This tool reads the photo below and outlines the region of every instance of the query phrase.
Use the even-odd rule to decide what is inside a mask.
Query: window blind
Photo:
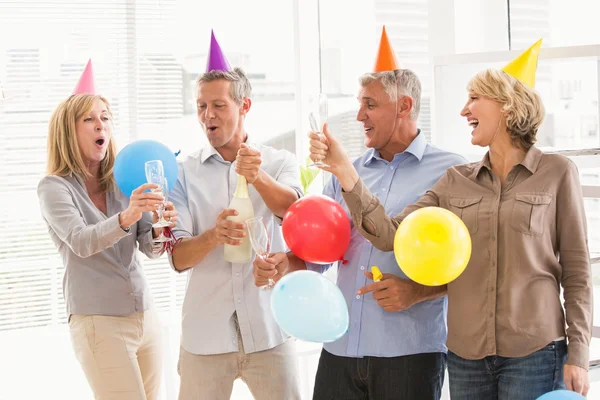
[[[62,289],[63,265],[40,214],[36,191],[37,183],[45,175],[48,121],[57,104],[70,95],[88,59],[92,58],[97,90],[110,101],[115,117],[114,137],[119,148],[136,139],[150,138],[160,140],[169,133],[156,128],[162,122],[179,118],[183,115],[184,80],[181,65],[167,47],[173,40],[173,29],[176,19],[176,0],[107,0],[102,2],[61,0],[1,0],[0,6],[0,79],[5,98],[0,103],[0,182],[6,193],[0,212],[3,233],[0,242],[0,330],[6,330],[66,323],[66,317]],[[163,311],[177,311],[182,302],[186,276],[173,273],[165,257],[158,260],[147,260],[140,253],[157,308]],[[146,126],[155,126],[155,131],[146,130]]]

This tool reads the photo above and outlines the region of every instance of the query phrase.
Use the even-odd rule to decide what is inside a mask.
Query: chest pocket
[[[480,204],[483,198],[481,197],[464,198],[450,197],[449,201],[450,205],[450,210],[460,218],[468,229],[470,234],[473,235],[478,232],[478,216]]]
[[[516,193],[511,219],[511,225],[514,230],[526,234],[536,236],[541,236],[544,232],[545,225],[544,218],[548,208],[552,200],[552,195],[545,193]]]

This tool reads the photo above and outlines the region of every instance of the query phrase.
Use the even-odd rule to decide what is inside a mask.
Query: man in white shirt
[[[198,118],[210,144],[193,154],[180,164],[178,181],[169,197],[179,211],[178,226],[172,231],[179,240],[169,261],[176,271],[190,271],[183,307],[182,336],[179,364],[181,380],[179,399],[229,399],[235,379],[240,378],[245,381],[255,398],[261,400],[300,399],[297,361],[294,343],[276,324],[270,310],[270,292],[255,287],[251,262],[238,264],[225,261],[223,244],[237,244],[245,225],[225,219],[236,212],[227,208],[234,192],[238,174],[246,178],[255,215],[263,217],[271,238],[271,251],[284,251],[285,247],[280,225],[281,219],[288,207],[302,195],[298,165],[292,153],[253,143],[244,128],[244,119],[251,107],[251,85],[241,68],[231,69],[222,54],[214,66],[209,59],[207,72],[199,76],[197,82],[197,104]],[[213,35],[213,46],[217,45]]]

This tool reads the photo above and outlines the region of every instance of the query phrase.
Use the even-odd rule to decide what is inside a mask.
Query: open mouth
[[[98,146],[102,146],[105,142],[105,139],[101,138],[99,140],[98,138],[95,142]]]
[[[479,122],[477,119],[473,119],[468,121],[468,124],[474,129],[478,126]]]
[[[213,132],[219,127],[215,126],[208,126],[207,129],[211,132]]]
[[[364,127],[364,131],[365,133],[369,133],[375,128],[369,127]]]

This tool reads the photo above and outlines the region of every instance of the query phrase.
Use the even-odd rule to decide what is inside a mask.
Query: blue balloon
[[[339,339],[347,332],[349,323],[349,315],[347,305],[340,289],[330,280],[318,273],[304,270],[291,273],[283,277],[274,287],[271,296],[271,309],[275,320],[283,331],[288,334],[304,341],[322,343],[331,342]]]
[[[537,398],[537,400],[585,400],[585,397],[579,394],[572,391],[564,390],[554,390],[556,391],[549,392]]]
[[[133,190],[147,182],[145,171],[145,162],[152,160],[161,160],[163,164],[169,191],[175,184],[178,177],[178,167],[175,155],[168,147],[161,143],[153,140],[139,140],[126,145],[117,155],[113,170],[116,183],[120,190],[125,196],[130,197]]]

